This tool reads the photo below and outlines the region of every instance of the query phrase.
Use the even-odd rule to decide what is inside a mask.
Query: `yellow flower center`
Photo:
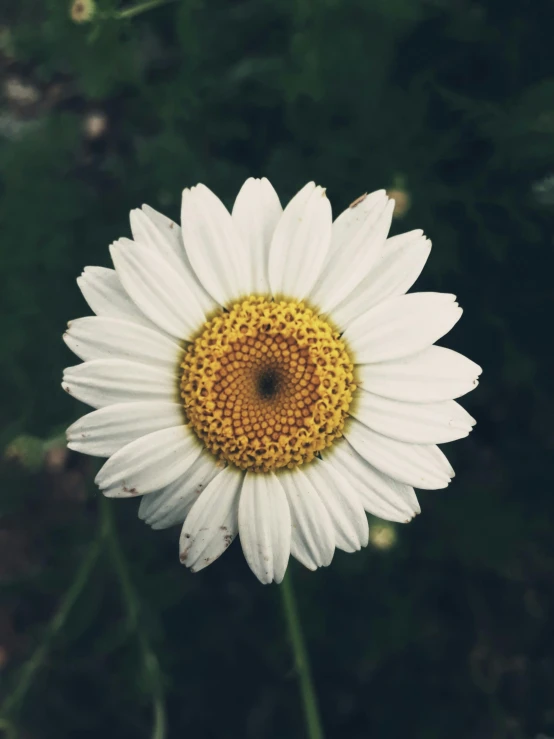
[[[186,414],[192,427],[208,449],[219,458],[244,470],[264,472],[284,467],[291,468],[309,461],[341,435],[355,387],[353,365],[344,343],[335,329],[302,302],[290,301],[274,302],[261,297],[250,297],[210,320],[196,340],[188,346],[182,363],[181,394]]]

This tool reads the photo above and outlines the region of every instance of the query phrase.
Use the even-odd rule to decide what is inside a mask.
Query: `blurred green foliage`
[[[554,590],[551,319],[552,217],[554,206],[554,67],[551,0],[539,0],[524,7],[514,0],[290,0],[180,0],[127,20],[114,20],[114,0],[98,1],[103,19],[76,26],[64,0],[22,0],[0,10],[0,174],[1,444],[6,449],[0,474],[0,658],[7,697],[19,689],[29,657],[41,643],[49,646],[22,699],[4,715],[6,734],[39,739],[105,736],[138,739],[152,735],[152,705],[166,702],[169,736],[301,738],[301,715],[276,587],[262,588],[248,571],[237,544],[213,567],[193,577],[177,559],[177,530],[153,532],[136,519],[136,502],[110,503],[115,525],[90,484],[93,465],[51,443],[83,409],[59,389],[62,367],[75,362],[60,338],[68,319],[88,313],[74,280],[86,264],[109,264],[108,243],[129,232],[127,212],[145,201],[177,219],[181,189],[202,180],[229,203],[249,175],[269,177],[284,202],[310,178],[326,186],[336,214],[365,190],[404,185],[411,206],[395,230],[423,227],[435,245],[419,288],[455,291],[467,312],[446,342],[485,367],[480,388],[463,402],[479,422],[471,437],[446,450],[459,474],[447,491],[421,492],[423,514],[408,527],[397,527],[394,547],[336,556],[331,568],[312,574],[293,566],[328,739],[411,736],[421,739],[533,739],[554,734]],[[52,631],[52,620],[100,536],[100,546],[83,588],[60,628]]]

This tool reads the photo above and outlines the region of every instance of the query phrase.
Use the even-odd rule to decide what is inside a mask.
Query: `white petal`
[[[82,417],[69,427],[66,432],[69,449],[93,456],[108,457],[131,442],[151,432],[184,424],[183,408],[179,403],[141,401],[111,405],[92,412]]]
[[[335,251],[323,270],[316,286],[310,297],[313,302],[325,313],[330,311],[349,295],[370,271],[382,250],[390,228],[395,202],[382,196],[367,213],[360,212],[359,220],[351,220],[352,227],[340,248]]]
[[[406,442],[426,444],[446,443],[467,436],[476,422],[454,399],[435,403],[408,403],[375,395],[361,389],[357,394],[350,413],[365,425],[386,436]]]
[[[181,426],[160,430],[139,438],[116,452],[102,467],[95,478],[95,482],[108,497],[129,497],[148,493],[166,486],[186,472],[202,452],[202,446],[198,439],[188,426]]]
[[[126,293],[115,270],[102,267],[90,266],[85,268],[82,274],[77,280],[78,285],[85,299],[90,307],[97,316],[116,318],[132,321],[148,327],[156,326],[143,314]]]
[[[74,320],[68,323],[68,329],[63,338],[71,350],[84,361],[103,358],[118,358],[165,367],[169,370],[176,371],[183,353],[182,348],[166,334],[126,320],[93,316]]]
[[[244,475],[242,471],[228,467],[212,481],[196,500],[185,521],[180,538],[180,560],[195,573],[209,565],[223,553],[230,545],[238,532],[238,513],[240,492]]]
[[[154,529],[164,529],[178,524],[182,524],[199,495],[216,476],[222,472],[223,466],[218,466],[212,455],[208,451],[203,451],[198,458],[185,473],[163,489],[142,497],[139,509],[139,517]]]
[[[333,557],[335,545],[335,540],[333,524],[325,506],[308,478],[299,467],[293,470],[280,471],[278,479],[282,486],[289,502],[292,528],[291,543],[291,554],[309,569],[314,570],[319,567],[329,565]]]
[[[183,191],[181,212],[183,241],[190,262],[199,280],[207,292],[221,305],[227,305],[241,297],[250,294],[252,286],[251,271],[248,261],[246,248],[239,235],[233,219],[221,201],[204,185],[200,185]]]
[[[291,542],[291,521],[290,510],[285,493],[275,474],[271,473],[258,474],[249,472],[245,476],[239,504],[239,529],[242,548],[247,562],[254,573],[262,583],[281,582],[284,576],[289,558]]]
[[[431,251],[431,243],[423,234],[421,230],[414,231],[387,239],[379,252],[378,258],[362,281],[333,310],[333,321],[341,328],[347,327],[350,322],[373,307],[389,298],[404,294],[414,283],[421,273]]]
[[[183,245],[183,239],[180,226],[165,215],[149,205],[143,204],[142,211],[152,222],[157,227],[159,232],[163,235],[167,243],[179,258],[186,257]]]
[[[455,476],[455,472],[445,455],[439,447],[435,445],[426,446],[427,452],[430,456],[441,469],[447,474],[449,478],[453,478]]]
[[[323,188],[317,186],[312,182],[307,185],[289,202],[275,230],[269,254],[269,281],[273,295],[301,299],[309,295],[318,279],[330,246],[332,221],[331,207]]]
[[[127,239],[121,239],[110,246],[110,250],[116,270],[126,291],[143,312],[158,326],[180,340],[190,340],[206,320],[206,315],[192,291],[180,273],[176,272],[157,252],[143,245],[134,243]]]
[[[354,354],[356,364],[360,364],[387,361],[410,355],[423,350],[447,333],[460,318],[463,311],[455,301],[455,296],[441,293],[415,293],[392,298],[380,304],[356,319],[345,331],[344,338],[350,346]]]
[[[130,216],[132,233],[135,241],[157,251],[164,261],[174,269],[185,283],[204,313],[208,314],[216,309],[217,305],[201,286],[191,266],[183,246],[180,227],[172,221],[144,205],[142,210],[137,209],[132,211]]]
[[[282,214],[282,208],[277,194],[272,186],[266,178],[259,179],[249,178],[244,184],[238,194],[233,207],[232,216],[238,232],[245,246],[252,276],[251,291],[258,294],[269,294],[268,268],[270,247],[275,228]]]
[[[153,208],[146,204],[142,204],[142,211],[157,228],[159,232],[164,238],[166,242],[180,259],[183,259],[187,264],[182,238],[181,227],[171,219]]]
[[[325,506],[330,516],[334,530],[336,547],[348,552],[356,551],[367,545],[369,533],[367,517],[360,497],[354,490],[349,481],[336,472],[332,464],[317,458],[303,468],[306,474]]]
[[[460,397],[476,387],[482,370],[479,366],[464,356],[452,350],[437,346],[431,346],[420,353],[393,361],[357,366],[356,371],[363,388],[379,395],[409,402],[434,402]]]
[[[449,483],[450,478],[431,450],[435,447],[429,445],[411,444],[388,438],[368,428],[356,420],[350,418],[345,433],[345,437],[358,453],[368,462],[377,469],[396,480],[421,489],[437,489],[446,487]]]
[[[177,376],[163,368],[119,359],[98,359],[65,369],[62,384],[64,390],[79,400],[98,409],[116,403],[126,403],[146,400],[175,402],[179,397]]]
[[[413,487],[402,483],[378,470],[359,455],[347,441],[343,439],[333,445],[327,453],[326,459],[345,486],[349,486],[359,495],[363,507],[370,513],[383,519],[406,523],[421,511]]]
[[[155,250],[177,271],[182,271],[184,264],[183,260],[184,248],[179,246],[180,227],[168,219],[169,223],[162,226],[143,209],[135,209],[130,212],[130,222],[133,239],[136,243],[142,244]]]
[[[341,250],[347,242],[351,239],[353,234],[357,232],[361,223],[365,221],[368,213],[372,211],[376,204],[386,202],[386,191],[382,189],[368,194],[366,193],[358,198],[345,210],[336,218],[332,225],[332,235],[330,248],[324,266],[326,267],[338,250]]]

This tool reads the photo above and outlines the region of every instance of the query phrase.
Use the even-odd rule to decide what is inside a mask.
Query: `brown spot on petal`
[[[360,196],[352,202],[349,206],[349,208],[354,208],[363,202],[367,197],[367,193],[364,193],[364,194]]]

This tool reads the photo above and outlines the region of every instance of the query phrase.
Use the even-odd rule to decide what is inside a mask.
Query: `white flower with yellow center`
[[[196,572],[219,558],[238,533],[248,565],[263,583],[283,580],[290,553],[311,570],[330,563],[336,546],[350,553],[368,544],[367,511],[386,520],[408,522],[420,511],[414,488],[445,488],[455,472],[436,445],[466,436],[475,422],[454,400],[476,386],[480,367],[454,351],[432,345],[455,325],[462,313],[453,295],[428,292],[406,294],[424,267],[431,245],[420,230],[387,239],[394,205],[383,190],[361,197],[332,223],[331,207],[323,189],[310,182],[282,210],[277,194],[267,180],[248,179],[239,193],[231,214],[210,190],[202,185],[183,191],[181,227],[147,206],[130,214],[133,240],[121,239],[110,247],[115,270],[87,266],[77,282],[95,315],[70,322],[64,340],[83,363],[65,370],[63,386],[72,396],[96,408],[67,429],[69,448],[108,459],[95,479],[107,497],[143,496],[139,516],[156,529],[184,522],[180,539],[181,561]]]

